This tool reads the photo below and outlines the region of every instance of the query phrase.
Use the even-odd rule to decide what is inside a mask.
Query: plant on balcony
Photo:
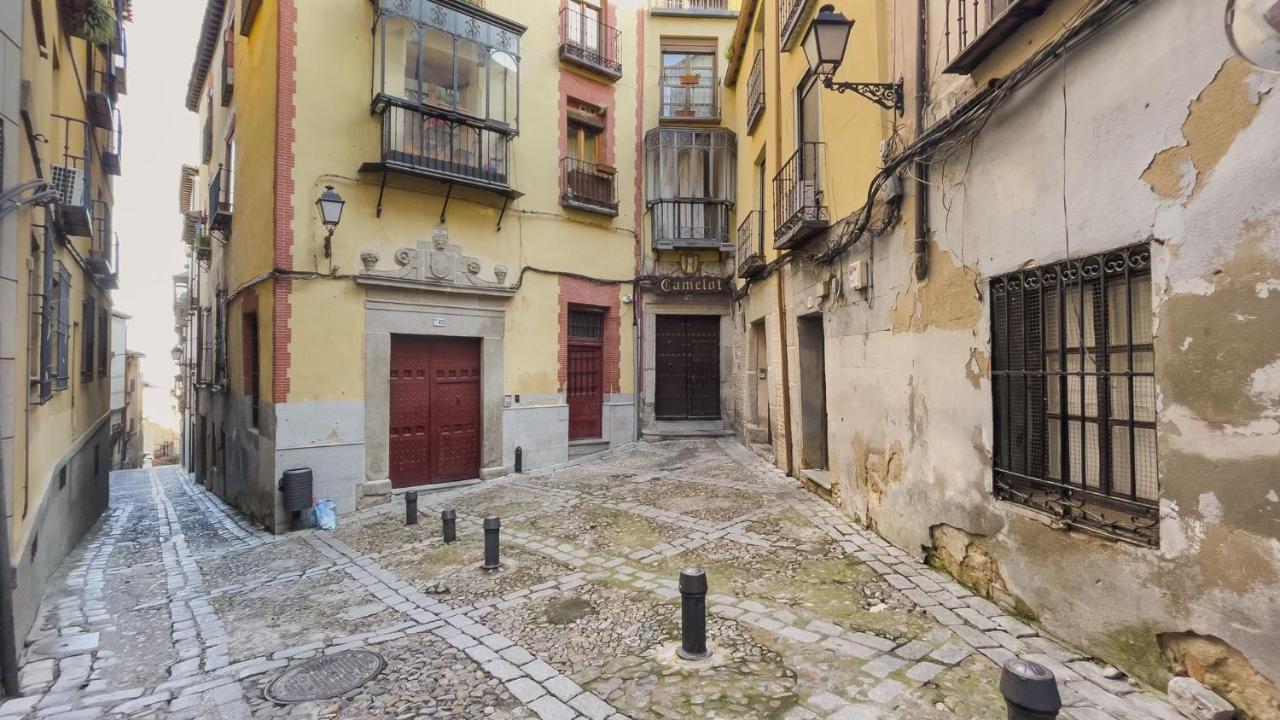
[[[680,76],[680,81],[682,85],[691,86],[698,85],[701,81],[701,77],[695,73],[691,73]]]
[[[108,45],[116,39],[117,31],[117,18],[111,0],[90,0],[72,21],[73,34],[84,39],[92,45]]]

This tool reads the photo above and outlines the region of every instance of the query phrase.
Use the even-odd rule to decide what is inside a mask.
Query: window
[[[244,378],[246,394],[250,397],[250,423],[252,427],[258,427],[260,415],[260,387],[259,336],[258,319],[256,311],[242,315],[243,328]]]
[[[708,248],[733,250],[729,235],[730,212],[735,196],[736,136],[728,130],[662,127],[648,132],[645,139],[646,159],[646,193],[653,224],[654,249]]]
[[[523,30],[489,13],[478,11],[474,14],[426,0],[412,5],[382,0],[376,38],[375,56],[382,65],[375,83],[375,94],[480,120],[489,125],[514,131],[516,126],[519,56],[519,37]]]
[[[602,140],[605,127],[604,110],[591,105],[571,100],[569,104],[567,124],[568,156],[577,161],[594,164],[600,161]]]
[[[82,335],[81,382],[90,381],[94,378],[96,361],[95,340],[96,314],[95,300],[88,293],[82,301],[81,331]]]
[[[228,19],[224,32],[223,43],[222,74],[221,105],[225,107],[229,104],[232,98],[234,89],[234,65],[235,43],[235,16],[233,11]]]
[[[995,492],[998,497],[1046,512],[1077,528],[1142,544],[1157,545],[1158,537],[1154,363],[1149,249],[1146,244],[997,277],[991,280],[992,367],[995,437]]]
[[[567,28],[566,41],[585,49],[598,51],[600,38],[599,34],[601,18],[601,11],[599,3],[591,0],[568,0],[566,18]]]
[[[970,72],[1030,18],[1040,15],[1051,0],[944,0],[943,13],[948,20],[941,37],[945,50],[946,66],[943,73],[965,74]]]
[[[51,294],[54,299],[52,333],[53,358],[55,363],[52,386],[56,390],[63,390],[67,388],[69,379],[69,357],[71,329],[70,310],[70,274],[60,262],[56,262],[54,279]]]
[[[110,331],[110,313],[104,308],[99,310],[99,316],[98,325],[99,329],[98,336],[98,355],[97,362],[99,375],[106,377],[108,370],[111,344]]]
[[[660,81],[661,93],[661,118],[671,120],[713,120],[719,118],[718,95],[715,44],[676,44],[664,43]]]

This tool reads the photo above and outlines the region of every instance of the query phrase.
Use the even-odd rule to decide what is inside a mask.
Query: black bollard
[[[441,512],[443,539],[444,543],[451,543],[456,541],[456,510],[448,509]]]
[[[418,497],[416,491],[409,491],[405,493],[405,510],[406,514],[405,521],[405,525],[413,525],[418,523],[418,516],[417,503]]]
[[[678,653],[680,657],[693,660],[705,658],[709,654],[706,641],[706,598],[708,587],[706,575],[701,568],[691,567],[682,571],[679,578],[679,588],[682,600],[682,643]]]
[[[484,561],[482,568],[488,570],[493,570],[499,568],[499,535],[500,521],[497,516],[489,516],[484,519],[483,524],[485,545],[484,550]]]
[[[1008,720],[1051,720],[1057,717],[1062,704],[1053,673],[1047,668],[1037,663],[1016,658],[1012,658],[1003,664],[1000,685],[1000,690],[1008,709]]]
[[[514,453],[514,474],[522,474],[522,456],[523,454],[522,447],[516,446]]]

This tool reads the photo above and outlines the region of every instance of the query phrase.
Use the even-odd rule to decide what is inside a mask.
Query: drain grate
[[[287,704],[334,698],[358,688],[379,674],[386,665],[383,657],[373,652],[362,650],[349,650],[311,660],[288,670],[269,684],[264,692],[267,699],[280,704]]]

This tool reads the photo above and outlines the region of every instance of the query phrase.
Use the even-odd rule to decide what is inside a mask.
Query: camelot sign
[[[720,294],[729,292],[732,288],[725,278],[713,276],[684,276],[669,275],[651,277],[649,283],[651,287],[664,294]]]

